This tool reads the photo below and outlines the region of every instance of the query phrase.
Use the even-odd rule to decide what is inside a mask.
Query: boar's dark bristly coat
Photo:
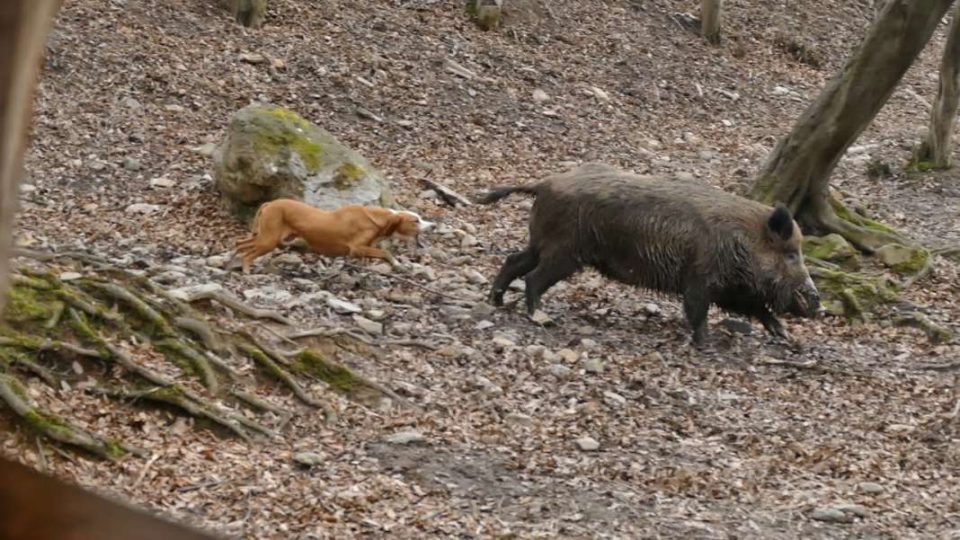
[[[819,311],[819,295],[804,264],[801,249],[802,234],[786,207],[779,205],[775,208],[694,182],[637,175],[594,162],[527,187],[505,187],[491,191],[478,201],[488,205],[518,191],[536,196],[530,219],[530,240],[527,249],[508,256],[494,282],[489,301],[502,306],[504,293],[513,280],[525,276],[527,310],[532,314],[539,306],[541,296],[548,288],[588,265],[610,279],[656,291],[682,295],[685,315],[693,330],[693,342],[699,346],[705,339],[708,307],[712,303],[727,311],[757,318],[772,335],[789,337],[775,313],[790,313],[813,318]]]

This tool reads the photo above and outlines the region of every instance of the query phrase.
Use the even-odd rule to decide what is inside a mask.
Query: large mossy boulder
[[[214,179],[228,209],[242,221],[249,221],[262,203],[279,198],[293,198],[323,209],[333,209],[350,204],[393,206],[393,199],[384,177],[365,158],[341,143],[331,134],[305,120],[292,111],[274,105],[250,105],[234,113],[224,139],[214,152]]]

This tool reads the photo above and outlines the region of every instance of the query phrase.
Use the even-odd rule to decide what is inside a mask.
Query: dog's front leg
[[[385,260],[395,269],[401,268],[399,264],[391,254],[385,250],[369,246],[350,246],[350,256],[359,257],[373,258]]]

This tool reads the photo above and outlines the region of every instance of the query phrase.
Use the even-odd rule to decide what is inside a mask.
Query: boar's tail
[[[535,186],[518,186],[497,188],[490,191],[476,201],[480,204],[493,204],[510,195],[517,192],[524,193],[536,196],[538,192],[536,184]]]

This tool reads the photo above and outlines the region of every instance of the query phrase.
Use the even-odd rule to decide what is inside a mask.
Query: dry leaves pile
[[[92,250],[176,286],[216,281],[255,304],[284,310],[301,327],[343,328],[365,336],[374,352],[354,358],[352,367],[403,395],[410,405],[374,411],[340,399],[334,426],[305,411],[289,423],[282,441],[250,447],[154,409],[109,408],[93,397],[68,402],[38,384],[30,390],[57,411],[71,410],[92,428],[141,441],[153,457],[110,463],[60,455],[19,429],[3,443],[3,452],[59,475],[227,534],[261,538],[340,538],[357,533],[446,536],[673,536],[771,538],[859,536],[945,537],[960,530],[956,375],[917,369],[918,365],[959,360],[957,344],[931,345],[920,331],[874,322],[852,327],[837,319],[787,323],[806,348],[801,354],[713,316],[714,352],[693,353],[676,303],[618,286],[588,272],[550,291],[543,304],[558,325],[545,329],[525,319],[517,306],[495,312],[482,302],[487,285],[506,253],[523,245],[528,202],[519,197],[495,207],[450,208],[419,185],[422,174],[469,195],[489,186],[533,180],[578,161],[599,159],[644,172],[678,172],[733,191],[742,190],[771,148],[856,44],[872,11],[821,0],[731,3],[721,48],[709,49],[673,13],[697,10],[697,1],[516,0],[523,10],[496,33],[477,30],[456,1],[271,0],[267,28],[243,31],[210,0],[75,0],[67,1],[50,44],[39,98],[19,232],[22,245]],[[246,277],[217,268],[242,228],[221,211],[211,184],[209,152],[233,111],[256,99],[289,106],[365,154],[392,178],[400,202],[444,223],[421,254],[401,251],[414,270],[398,278],[365,263],[349,266],[290,251]],[[928,113],[943,36],[939,35],[878,118],[839,166],[834,183],[847,200],[934,246],[960,243],[960,184],[954,174],[868,179],[867,163],[880,159],[898,170]],[[906,296],[934,322],[957,330],[958,265],[940,260],[933,275]]]

